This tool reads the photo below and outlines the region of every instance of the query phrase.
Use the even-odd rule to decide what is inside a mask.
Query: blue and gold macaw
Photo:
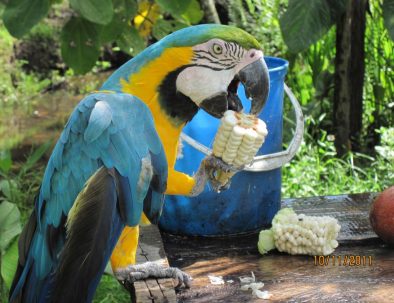
[[[138,238],[138,225],[141,218],[156,223],[162,208],[164,194],[197,195],[203,190],[207,181],[216,186],[211,177],[212,169],[216,167],[231,169],[218,159],[211,157],[204,159],[193,177],[174,170],[179,139],[183,127],[201,108],[216,117],[221,117],[227,109],[242,110],[242,106],[236,94],[238,84],[242,82],[248,95],[252,100],[251,112],[255,114],[260,112],[268,95],[269,83],[267,70],[260,45],[251,35],[237,28],[220,25],[199,25],[177,31],[149,47],[115,71],[98,91],[89,95],[80,102],[71,115],[54,149],[47,166],[33,212],[19,239],[19,263],[10,294],[10,302],[90,302],[109,258],[116,277],[122,281],[132,281],[143,273],[149,272],[149,266],[138,273],[135,269],[135,255]],[[187,280],[187,276],[173,270],[169,275]]]

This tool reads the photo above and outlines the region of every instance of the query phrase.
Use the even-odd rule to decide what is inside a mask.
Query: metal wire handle
[[[294,108],[296,120],[296,127],[295,131],[294,136],[288,147],[285,151],[264,155],[256,156],[250,165],[245,166],[244,170],[252,172],[259,172],[272,170],[280,167],[291,160],[294,156],[298,150],[301,144],[303,138],[304,126],[304,119],[301,107],[298,101],[288,86],[284,83],[284,89],[292,104]],[[212,155],[212,150],[184,133],[181,133],[181,139],[188,143],[190,145],[197,150],[207,155]]]

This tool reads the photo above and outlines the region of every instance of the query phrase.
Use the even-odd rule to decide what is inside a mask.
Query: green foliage
[[[381,5],[381,1],[373,1],[370,6],[371,14],[367,15],[366,38],[365,44],[366,62],[366,66],[364,86],[364,108],[363,123],[366,127],[362,133],[369,145],[374,137],[380,136],[374,132],[373,129],[378,129],[382,126],[389,126],[394,124],[394,53],[394,42],[390,37],[387,29],[384,24],[384,19],[381,17],[385,14]]]
[[[93,303],[113,303],[126,302],[130,302],[130,295],[125,289],[114,277],[110,275],[104,274],[101,279],[100,283],[96,291],[93,301]]]
[[[38,148],[28,156],[25,162],[19,165],[17,174],[12,168],[19,164],[12,162],[10,151],[0,151],[0,246],[1,266],[0,271],[1,273],[0,288],[3,282],[8,290],[14,275],[17,263],[18,253],[17,237],[21,231],[21,221],[25,221],[31,210],[34,195],[36,195],[44,167],[37,168],[37,163],[49,148],[51,144],[47,143]],[[2,291],[0,297],[5,296]]]
[[[16,236],[20,234],[21,230],[20,217],[20,213],[16,205],[7,201],[2,201],[0,204],[0,252],[3,253],[8,247],[12,241]],[[0,184],[0,188],[3,193],[10,190],[9,187],[5,189],[7,180],[3,180]]]
[[[336,36],[336,29],[333,25],[329,31],[316,42],[300,53],[291,53],[282,38],[279,19],[286,10],[287,0],[249,0],[247,6],[242,5],[242,1],[232,0],[229,9],[229,14],[233,24],[243,28],[254,35],[260,41],[266,55],[286,58],[290,63],[286,81],[302,105],[306,115],[310,115],[315,118],[317,124],[308,126],[308,131],[317,141],[319,129],[323,129],[329,133],[333,132],[332,118],[333,112],[332,102],[333,98]],[[365,153],[373,154],[373,146],[380,136],[373,130],[382,126],[388,126],[394,124],[394,73],[394,63],[393,58],[394,43],[389,37],[383,22],[382,0],[370,2],[371,14],[367,14],[366,38],[365,46],[366,66],[364,89],[364,101],[362,142]],[[342,13],[346,6],[346,1],[333,1],[328,1],[331,10],[330,14],[333,21],[339,17],[333,12]],[[326,118],[321,120],[317,118],[325,114]]]
[[[49,0],[14,0],[8,2],[4,11],[3,16],[3,20],[5,25],[10,33],[16,38],[20,38],[28,32],[35,25],[48,13],[49,7]]]
[[[283,38],[288,47],[291,52],[297,53],[305,50],[322,38],[336,22],[341,14],[345,12],[347,4],[349,0],[316,0],[312,1],[306,0],[289,0],[289,4],[287,9],[280,19],[280,22]],[[382,6],[385,24],[389,32],[390,36],[394,39],[394,0],[385,0]],[[373,1],[372,5],[381,5],[378,1]]]
[[[282,185],[282,193],[284,197],[301,197],[327,195],[334,195],[346,193],[376,192],[380,191],[394,184],[394,161],[379,155],[373,157],[356,153],[350,153],[341,159],[337,158],[332,136],[321,130],[319,133],[320,137],[316,140],[306,133],[305,139],[301,146],[300,150],[292,161],[284,166],[282,173],[283,178]],[[306,116],[306,125],[308,129],[318,126],[318,121],[316,121],[310,116]],[[382,142],[385,150],[390,150],[393,145],[392,140],[389,140],[388,145]],[[391,128],[390,132],[394,132]]]
[[[191,0],[185,12],[184,12],[179,16],[183,19],[184,19],[187,24],[190,25],[199,23],[203,17],[204,13],[203,12],[200,8],[199,2],[196,0]]]
[[[124,32],[125,32],[124,28],[128,26],[126,22],[120,17],[115,17],[110,23],[106,25],[101,27],[99,33],[100,44],[106,44],[118,39],[119,36]]]
[[[246,1],[247,7],[245,8],[242,1],[238,0],[231,0],[228,7],[230,20],[230,24],[242,28],[254,36],[262,44],[264,53],[269,56],[283,56],[286,51],[286,47],[283,41],[279,25],[279,21],[277,17],[282,11],[283,7],[283,0],[250,0]]]
[[[12,165],[12,163],[11,154],[9,150],[0,150],[0,171],[5,172],[3,173],[8,173]]]
[[[296,53],[306,49],[312,44],[316,42],[326,33],[327,33],[333,23],[330,13],[330,7],[326,0],[316,0],[312,1],[306,0],[289,0],[289,5],[286,11],[280,19],[280,23],[284,40],[291,51]]]
[[[62,29],[61,40],[61,46],[62,56],[66,64],[79,74],[85,73],[94,67],[104,45],[116,43],[121,50],[131,55],[136,55],[145,48],[147,43],[152,37],[158,39],[179,28],[200,22],[203,16],[198,0],[158,0],[154,1],[146,0],[69,0],[70,8],[73,12],[71,17]],[[50,6],[59,1],[35,0],[33,4],[30,0],[16,0],[10,2],[6,5],[3,20],[9,32],[14,36],[19,38],[30,31],[47,13]]]
[[[78,17],[72,17],[63,28],[61,39],[61,49],[63,58],[66,63],[73,68],[76,73],[86,73],[93,67],[100,53],[99,36],[99,28],[93,23]]]
[[[112,21],[113,15],[113,7],[112,0],[70,0],[71,7],[85,19],[94,23],[105,25]]]
[[[16,134],[17,126],[10,126],[3,122],[4,118],[22,113],[31,113],[34,102],[40,96],[40,92],[51,83],[53,79],[49,78],[41,79],[33,73],[29,74],[23,71],[22,66],[25,62],[18,60],[12,61],[11,58],[16,40],[7,31],[0,21],[0,109],[0,142],[2,145],[0,149],[9,148],[21,138]],[[30,33],[44,36],[50,33],[47,32],[48,27],[38,26]]]
[[[6,287],[8,290],[11,285],[12,280],[15,273],[18,255],[17,237],[21,232],[21,217],[20,212],[16,204],[8,202],[6,199],[11,196],[11,192],[14,185],[11,180],[0,180],[0,194],[5,195],[5,199],[1,199],[0,206],[0,272],[1,276],[0,281],[0,287],[3,280]]]
[[[381,127],[377,132],[381,134],[381,144],[376,146],[375,145],[375,149],[380,156],[385,159],[391,163],[394,163],[394,139],[393,141],[394,135],[394,127]]]
[[[0,201],[10,203],[17,206],[21,210],[23,211],[23,216],[27,216],[24,210],[29,210],[33,202],[33,198],[36,193],[40,182],[41,174],[40,174],[42,167],[37,171],[36,167],[38,162],[49,149],[51,145],[51,141],[39,147],[28,156],[24,163],[19,165],[17,173],[9,168],[9,164],[5,165],[3,164],[11,162],[12,166],[17,164],[13,163],[9,152],[0,152],[0,176],[2,179],[0,182]],[[27,185],[26,184],[26,179],[30,179]]]
[[[186,12],[187,9],[191,2],[191,0],[178,1],[168,0],[156,0],[156,1],[164,11],[166,11],[171,14],[177,16],[179,16]]]
[[[392,40],[394,40],[394,0],[384,0],[382,8],[383,8],[383,12],[384,22],[387,29]]]
[[[128,27],[128,30],[123,32],[117,40],[117,44],[120,48],[123,51],[131,55],[133,54],[137,54],[142,51],[145,47],[146,46],[145,41],[139,34],[137,30],[133,27]]]
[[[16,271],[18,259],[18,238],[15,238],[13,242],[12,243],[1,257],[1,277],[3,280],[7,289],[10,289],[14,275]]]

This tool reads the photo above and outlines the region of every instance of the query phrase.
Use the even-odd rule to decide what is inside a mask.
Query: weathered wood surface
[[[172,266],[177,266],[193,276],[193,287],[189,290],[183,290],[177,294],[178,302],[224,302],[228,303],[251,302],[263,302],[263,300],[252,297],[251,292],[240,291],[239,276],[249,275],[252,270],[257,280],[265,283],[263,290],[268,290],[272,295],[271,302],[394,302],[394,249],[389,247],[376,237],[369,225],[368,216],[370,205],[375,195],[371,194],[358,195],[301,199],[290,199],[283,202],[284,206],[293,206],[296,211],[312,215],[329,215],[338,218],[342,227],[340,235],[340,245],[334,253],[336,264],[330,258],[328,264],[321,265],[311,256],[292,256],[276,252],[263,256],[259,255],[256,246],[258,234],[251,234],[237,237],[215,238],[199,238],[174,236],[162,233],[167,256]],[[344,266],[346,255],[372,257],[372,264],[350,265],[349,258]],[[225,281],[234,280],[233,284],[217,285],[210,285],[208,275],[223,276]],[[341,265],[338,264],[338,257],[341,257]]]
[[[176,296],[173,284],[172,279],[146,279],[148,280],[136,282],[134,284],[136,299],[137,303],[176,303]],[[140,228],[140,238],[136,258],[137,263],[143,263],[149,261],[154,261],[164,266],[168,266],[168,262],[164,250],[160,233],[157,227],[153,225],[148,226],[144,226]]]
[[[282,202],[282,207],[290,206],[298,213],[304,213],[308,215],[315,216],[328,215],[337,218],[341,225],[341,230],[339,236],[339,241],[346,241],[361,240],[371,238],[375,238],[376,234],[372,230],[369,221],[369,214],[370,206],[376,195],[375,193],[364,193],[366,194],[317,197],[294,199],[287,199]]]

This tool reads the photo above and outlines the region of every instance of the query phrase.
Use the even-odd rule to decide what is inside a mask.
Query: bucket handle
[[[265,155],[256,156],[250,165],[245,166],[244,171],[259,172],[272,170],[280,167],[291,160],[294,156],[298,150],[301,144],[303,136],[304,128],[304,120],[302,110],[300,105],[298,101],[288,86],[284,83],[284,89],[292,104],[294,108],[296,121],[296,127],[293,139],[291,141],[288,147],[285,151],[278,152]],[[212,150],[204,145],[198,142],[189,136],[184,133],[181,133],[181,139],[186,142],[194,148],[208,156],[212,154]]]

